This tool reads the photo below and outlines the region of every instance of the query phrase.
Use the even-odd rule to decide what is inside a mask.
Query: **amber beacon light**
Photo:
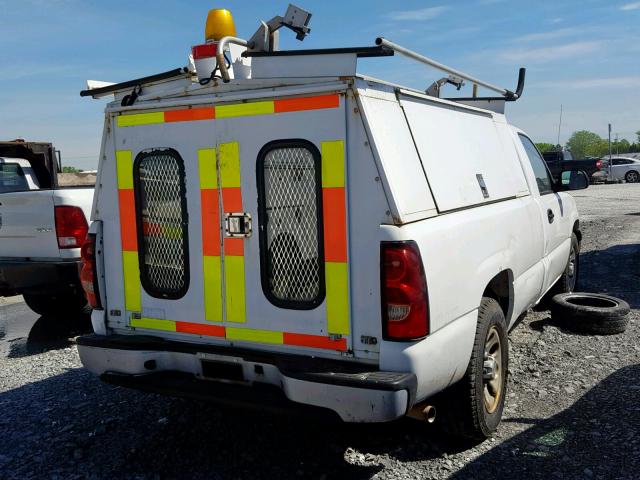
[[[231,12],[225,9],[213,9],[209,11],[206,22],[205,35],[205,40],[208,42],[213,41],[217,41],[226,36],[236,36],[236,31],[234,21]]]

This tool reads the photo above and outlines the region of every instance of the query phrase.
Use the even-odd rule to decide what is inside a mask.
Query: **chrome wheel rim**
[[[502,368],[502,349],[500,337],[498,330],[494,324],[488,331],[485,343],[484,352],[483,378],[484,404],[486,411],[491,414],[497,409],[502,397],[502,379],[503,375]]]

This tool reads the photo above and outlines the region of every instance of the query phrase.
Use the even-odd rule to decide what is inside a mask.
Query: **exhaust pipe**
[[[436,416],[436,407],[432,405],[421,404],[417,404],[412,407],[408,413],[407,416],[430,424],[435,422]]]

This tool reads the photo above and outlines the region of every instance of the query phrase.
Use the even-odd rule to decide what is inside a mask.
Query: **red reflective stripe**
[[[241,189],[238,187],[227,187],[222,190],[223,201],[224,211],[227,213],[238,213],[243,211]]]
[[[338,188],[323,188],[323,210],[324,240],[325,261],[330,262],[347,262],[347,243],[345,190],[342,186]]]
[[[203,251],[203,256],[220,256],[220,242],[219,199],[217,189],[203,189],[201,192],[201,215],[202,229]]]
[[[337,340],[332,340],[326,336],[322,336],[306,334],[300,334],[284,332],[283,339],[284,344],[289,345],[335,350],[342,351],[347,351],[347,345],[346,338],[342,338]]]
[[[274,100],[274,112],[277,113],[320,109],[331,108],[337,108],[339,105],[339,95],[335,94],[327,95],[309,97]]]
[[[234,256],[244,256],[244,238],[224,238],[224,254]]]
[[[212,106],[207,108],[198,108],[164,111],[164,118],[165,122],[179,122],[186,121],[209,120],[215,119],[215,110]]]
[[[121,237],[122,249],[125,251],[138,251],[137,240],[136,220],[135,211],[135,204],[134,191],[131,189],[118,190],[120,221]]]
[[[220,337],[225,337],[225,328],[221,326],[200,324],[195,323],[183,322],[176,322],[176,332],[193,334],[209,336]]]

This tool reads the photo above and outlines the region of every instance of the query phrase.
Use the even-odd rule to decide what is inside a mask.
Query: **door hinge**
[[[244,212],[239,213],[225,213],[225,237],[250,237],[252,233],[252,227],[251,214]]]

